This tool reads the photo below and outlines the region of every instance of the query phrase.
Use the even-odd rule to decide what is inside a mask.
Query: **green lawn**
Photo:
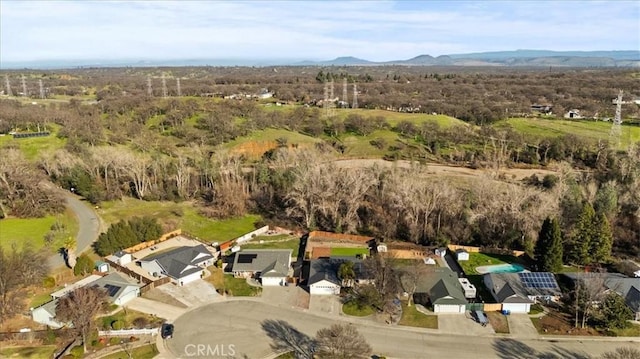
[[[357,316],[362,317],[371,315],[374,313],[374,309],[370,306],[360,307],[358,305],[355,301],[351,301],[346,303],[342,305],[342,310],[345,314],[353,316]]]
[[[48,359],[52,358],[56,348],[55,346],[39,346],[37,347],[18,347],[4,348],[0,349],[0,357],[9,359],[10,358],[15,358],[44,359]]]
[[[369,254],[369,249],[367,248],[341,248],[337,247],[339,248],[331,248],[331,256],[349,256],[354,257],[357,255],[364,255],[368,256]]]
[[[35,308],[52,300],[51,293],[56,289],[51,289],[51,291],[49,292],[37,295],[32,298],[31,297],[30,305],[29,303],[30,308]]]
[[[134,320],[138,318],[143,318],[147,320],[148,326],[152,327],[156,327],[161,325],[164,319],[158,317],[154,317],[144,313],[129,309],[123,309],[111,315],[101,317],[97,318],[98,326],[105,329],[111,329],[111,324],[116,321],[122,321],[124,328],[128,328],[133,326]]]
[[[391,126],[394,126],[403,121],[408,121],[416,124],[420,124],[426,122],[436,122],[439,126],[444,128],[456,125],[470,126],[462,121],[446,115],[436,115],[420,113],[403,113],[378,109],[336,109],[336,113],[339,117],[344,118],[351,114],[358,114],[367,117],[375,117],[380,116],[384,117]]]
[[[241,278],[235,278],[230,274],[224,274],[221,269],[217,268],[213,266],[206,268],[211,272],[210,276],[203,279],[214,285],[217,290],[226,291],[228,295],[235,296],[259,296],[261,293],[261,288],[255,287],[248,285],[245,279]]]
[[[159,353],[157,349],[155,344],[146,345],[132,349],[132,358],[139,359],[150,359],[155,357]],[[102,357],[102,359],[127,359],[129,358],[128,354],[124,351],[121,351]]]
[[[286,241],[278,242],[271,241],[267,241],[263,243],[259,243],[254,240],[246,244],[242,244],[242,249],[293,249],[292,257],[297,257],[300,244],[300,238],[295,238]]]
[[[377,130],[366,136],[361,136],[350,134],[345,135],[341,137],[342,144],[346,147],[344,154],[346,156],[359,158],[368,157],[381,157],[389,151],[388,148],[396,143],[399,138],[399,134],[390,130]],[[384,141],[384,146],[381,148],[376,147],[371,144],[371,141],[381,139]]]
[[[501,127],[505,127],[510,126],[517,131],[526,134],[541,137],[559,137],[567,134],[571,134],[594,141],[601,140],[608,140],[612,122],[608,122],[589,120],[573,121],[554,119],[514,118],[499,122],[496,126]],[[636,142],[640,141],[640,127],[632,126],[622,126],[621,147],[626,148],[630,142]]]
[[[222,242],[236,238],[255,229],[254,223],[261,218],[257,215],[247,215],[237,218],[222,220],[215,220],[202,216],[193,205],[187,202],[179,203],[164,201],[145,201],[129,198],[125,198],[122,200],[103,202],[98,212],[108,224],[115,223],[123,219],[128,219],[133,217],[150,216],[157,218],[159,222],[175,228],[180,228],[184,231],[204,240]]]
[[[53,129],[48,137],[39,137],[15,139],[11,135],[0,136],[0,148],[8,144],[14,144],[18,146],[28,160],[33,161],[37,159],[39,154],[44,152],[53,151],[64,147],[66,143],[66,139],[56,137],[56,131],[61,126],[52,125]]]
[[[401,320],[398,324],[400,325],[418,327],[434,329],[438,329],[438,320],[436,315],[427,315],[420,312],[416,309],[415,305],[408,307],[406,302],[402,302],[402,309],[403,311]]]
[[[37,249],[41,248],[45,246],[44,236],[51,231],[52,226],[57,222],[65,228],[55,232],[55,239],[51,247],[51,251],[56,251],[62,244],[65,238],[69,236],[76,236],[78,229],[78,223],[76,217],[72,211],[67,210],[60,215],[52,215],[41,218],[9,218],[0,220],[0,245],[4,248],[9,248],[13,242],[19,245],[27,243]]]
[[[520,258],[510,255],[491,254],[485,253],[475,253],[471,252],[473,253],[469,253],[469,261],[460,261],[459,263],[466,275],[478,274],[475,268],[479,266],[494,265],[510,263],[517,263],[522,264],[522,260]]]

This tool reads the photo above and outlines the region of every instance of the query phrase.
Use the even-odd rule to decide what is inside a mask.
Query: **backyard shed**
[[[460,249],[456,251],[457,260],[460,261],[468,261],[469,259],[469,252],[463,249]]]

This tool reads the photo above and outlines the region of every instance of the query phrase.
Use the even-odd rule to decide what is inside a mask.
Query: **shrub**
[[[84,355],[84,350],[83,346],[77,346],[73,348],[72,348],[70,352],[71,356],[74,358],[82,358]]]
[[[47,345],[51,345],[56,343],[56,334],[54,330],[49,327],[47,327],[45,338],[43,340],[43,344]]]
[[[78,276],[82,276],[91,273],[93,270],[95,265],[93,261],[87,255],[83,254],[78,257],[76,264],[73,269],[74,273],[74,275]]]
[[[121,320],[116,320],[111,323],[111,328],[112,326],[113,330],[119,330],[123,329],[124,326],[124,322]]]
[[[56,283],[55,278],[48,276],[43,279],[43,287],[48,289],[53,288],[55,287]]]
[[[146,317],[138,317],[133,320],[133,324],[136,328],[140,329],[145,328],[148,326],[149,322]]]

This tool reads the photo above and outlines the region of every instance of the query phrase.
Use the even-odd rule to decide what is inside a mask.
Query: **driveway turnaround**
[[[141,297],[137,297],[127,303],[125,307],[144,313],[145,313],[159,317],[171,322],[186,312],[186,309],[171,305],[151,300]]]
[[[273,351],[271,345],[277,342],[301,346],[316,334],[318,330],[338,322],[353,323],[364,336],[376,354],[398,359],[435,358],[516,358],[526,352],[532,358],[546,357],[555,358],[596,356],[621,346],[630,344],[605,339],[581,340],[560,338],[546,339],[522,339],[514,337],[497,337],[490,335],[442,334],[434,330],[374,324],[359,319],[311,314],[307,311],[287,309],[253,300],[236,300],[211,304],[191,310],[175,320],[174,338],[166,340],[167,356],[171,355],[175,358],[225,358],[230,357],[259,359],[268,357]]]

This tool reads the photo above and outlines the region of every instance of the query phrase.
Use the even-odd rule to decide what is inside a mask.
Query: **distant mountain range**
[[[640,51],[636,50],[614,51],[560,51],[538,50],[517,50],[513,51],[485,52],[477,53],[443,55],[436,57],[425,55],[420,55],[410,59],[381,62],[376,62],[349,56],[326,61],[301,61],[282,59],[261,60],[241,59],[190,59],[158,60],[132,60],[128,59],[102,60],[48,60],[25,62],[4,62],[0,65],[0,69],[20,69],[24,68],[43,69],[51,69],[85,67],[149,67],[172,66],[254,66],[258,67],[267,66],[380,66],[391,65],[414,66],[477,66],[540,67],[640,67]]]

